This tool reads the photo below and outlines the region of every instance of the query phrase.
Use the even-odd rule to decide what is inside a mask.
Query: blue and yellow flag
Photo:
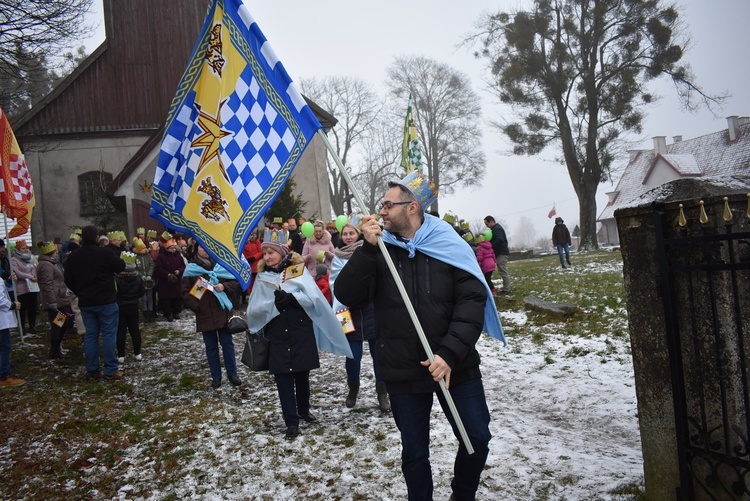
[[[422,154],[417,132],[413,119],[412,112],[412,97],[410,93],[404,127],[404,135],[402,145],[402,155],[401,166],[405,169],[406,175],[415,172],[422,172]]]
[[[251,282],[250,266],[239,256],[251,231],[277,197],[307,145],[321,126],[280,62],[242,0],[213,0],[197,42],[170,108],[156,170],[150,214],[170,228],[192,235],[216,261],[232,273],[245,288]]]

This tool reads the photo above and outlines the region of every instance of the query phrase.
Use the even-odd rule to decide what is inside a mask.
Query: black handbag
[[[246,332],[246,340],[241,359],[241,362],[254,371],[265,371],[269,369],[269,341],[262,330],[259,333],[253,334]]]
[[[239,314],[235,313],[228,319],[227,326],[228,331],[233,334],[243,332],[248,329],[248,325],[246,320]]]

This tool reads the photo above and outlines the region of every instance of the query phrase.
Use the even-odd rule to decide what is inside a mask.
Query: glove
[[[169,273],[167,277],[168,281],[172,283],[174,283],[178,281],[178,276],[173,273]]]
[[[274,292],[275,300],[275,304],[276,308],[280,311],[286,308],[294,299],[293,295],[285,291],[279,289]]]
[[[246,259],[248,263],[253,263],[256,259],[255,257],[251,256],[247,258]]]

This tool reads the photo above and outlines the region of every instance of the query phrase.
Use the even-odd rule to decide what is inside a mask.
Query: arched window
[[[80,217],[89,217],[97,214],[97,203],[106,198],[105,189],[112,182],[113,178],[111,173],[100,171],[90,171],[78,176],[80,208]]]

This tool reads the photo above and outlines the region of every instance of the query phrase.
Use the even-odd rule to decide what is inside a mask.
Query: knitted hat
[[[328,273],[328,267],[324,264],[322,263],[317,265],[315,269],[316,273],[316,278],[320,277]]]
[[[46,255],[54,253],[57,250],[55,244],[52,242],[40,242],[41,244],[42,245],[38,245],[41,254]]]
[[[285,257],[289,252],[288,238],[289,238],[287,231],[274,230],[266,229],[264,233],[264,239],[261,245],[261,248],[267,247],[272,249]]]
[[[415,170],[397,183],[406,187],[416,197],[423,209],[427,209],[437,198],[438,192],[434,183],[430,182],[424,174]]]

